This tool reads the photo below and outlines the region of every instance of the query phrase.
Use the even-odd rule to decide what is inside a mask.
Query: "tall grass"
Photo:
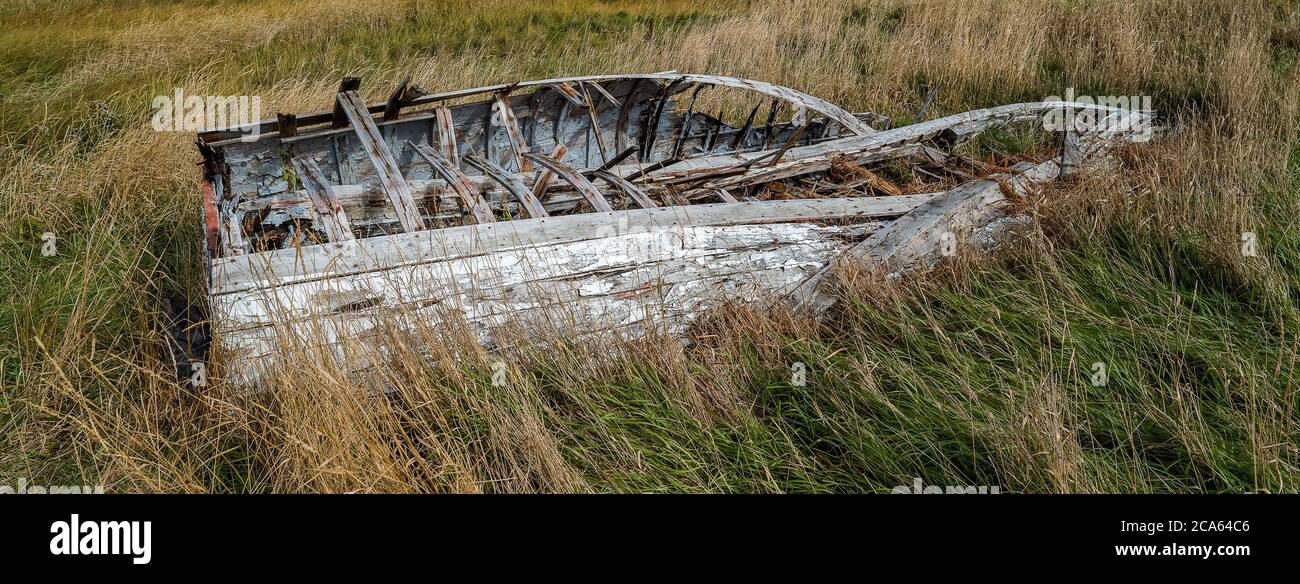
[[[1300,93],[1300,16],[1289,2],[948,2],[501,2],[77,1],[0,3],[0,312],[0,484],[22,477],[45,484],[106,484],[110,491],[883,492],[920,476],[928,484],[995,485],[1026,492],[1296,490],[1300,477],[1296,375],[1300,257],[1297,97]],[[179,292],[199,298],[198,173],[190,135],[154,133],[148,126],[149,98],[179,85],[194,94],[260,94],[268,111],[316,110],[328,103],[341,75],[361,75],[367,97],[379,99],[406,73],[432,90],[551,75],[668,69],[737,75],[790,85],[853,108],[910,117],[930,84],[940,85],[934,115],[1061,94],[1067,86],[1096,95],[1152,95],[1169,132],[1152,145],[1126,152],[1121,172],[1084,177],[1025,203],[1037,226],[995,258],[963,260],[936,273],[895,284],[847,273],[841,301],[825,322],[735,305],[706,316],[688,348],[669,337],[568,339],[561,330],[529,333],[543,341],[487,354],[463,331],[421,327],[412,343],[433,348],[387,355],[379,377],[355,383],[303,348],[261,400],[237,399],[217,378],[204,394],[188,399],[160,363],[159,298]],[[41,256],[41,234],[56,233],[60,255]],[[1244,232],[1258,235],[1258,256],[1240,252]],[[1092,385],[1093,363],[1106,364],[1107,385]],[[791,383],[794,364],[805,367],[808,384]],[[509,383],[492,384],[503,363]]]

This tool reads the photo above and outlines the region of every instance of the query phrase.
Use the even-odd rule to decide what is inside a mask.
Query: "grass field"
[[[999,485],[1003,492],[1224,492],[1300,490],[1300,125],[1300,10],[1292,1],[1174,1],[1138,5],[1106,1],[756,1],[478,0],[473,2],[226,0],[0,0],[0,283],[0,484],[105,485],[108,491],[227,492],[886,492],[919,478],[929,485]],[[326,370],[308,367],[277,378],[265,401],[234,400],[217,379],[202,397],[187,401],[161,362],[160,299],[178,292],[200,297],[199,172],[192,134],[154,132],[149,123],[151,97],[182,87],[191,94],[259,94],[265,113],[322,110],[345,74],[362,77],[365,97],[380,100],[406,73],[431,91],[555,75],[669,70],[744,76],[791,86],[847,107],[909,118],[932,83],[940,86],[932,116],[1061,94],[1150,95],[1166,130],[1154,143],[1126,153],[1121,172],[1087,177],[1034,201],[1035,233],[998,254],[892,285],[846,273],[842,300],[828,321],[734,307],[710,315],[689,349],[668,338],[591,344],[562,339],[490,356],[453,332],[433,355],[408,355],[390,376],[399,398],[377,401]],[[507,388],[490,384],[496,359],[510,363]],[[57,234],[58,256],[41,255],[45,232]],[[806,364],[807,385],[791,383],[791,364]],[[1104,387],[1090,382],[1097,361],[1109,372]],[[1256,255],[1242,253],[1243,234],[1259,242]]]

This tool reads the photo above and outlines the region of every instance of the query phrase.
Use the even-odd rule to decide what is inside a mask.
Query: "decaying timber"
[[[1145,138],[1122,128],[1144,128],[1149,114],[1075,103],[1048,102],[1007,105],[891,128],[887,117],[852,113],[796,90],[744,79],[670,72],[547,79],[434,94],[405,82],[383,103],[362,102],[355,79],[346,80],[328,110],[267,120],[250,127],[199,134],[205,162],[205,220],[212,332],[225,357],[225,378],[255,384],[287,343],[307,343],[342,358],[350,341],[374,345],[381,354],[393,331],[455,319],[469,324],[484,344],[492,345],[497,328],[518,320],[559,318],[578,332],[617,330],[636,334],[651,325],[682,333],[698,312],[722,301],[785,298],[813,311],[825,307],[836,264],[871,262],[895,271],[934,261],[943,245],[959,242],[1000,216],[1001,202],[1105,155],[1112,144]],[[1066,135],[1059,155],[974,174],[945,161],[960,158],[954,147],[990,126],[1036,121],[1059,107],[1090,111],[1109,130]],[[878,173],[893,160],[940,179],[936,189],[903,188]],[[368,361],[348,353],[346,366],[361,370]],[[744,102],[707,101],[709,90]],[[257,140],[240,139],[255,129]]]

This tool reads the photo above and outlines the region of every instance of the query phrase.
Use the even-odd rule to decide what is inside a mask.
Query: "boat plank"
[[[337,102],[350,122],[365,151],[371,159],[384,190],[394,208],[403,230],[409,232],[423,230],[425,226],[422,218],[416,207],[412,190],[401,173],[395,158],[385,142],[368,110],[355,91],[346,91],[337,95]]]

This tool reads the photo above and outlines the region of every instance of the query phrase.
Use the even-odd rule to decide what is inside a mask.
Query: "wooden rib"
[[[667,103],[673,94],[673,89],[685,80],[685,77],[679,77],[664,86],[659,93],[653,114],[646,117],[646,122],[643,131],[643,142],[640,153],[640,159],[644,162],[648,156],[653,156],[653,147],[657,139],[658,126]]]
[[[508,95],[500,92],[496,97],[494,107],[501,117],[501,122],[504,127],[511,145],[514,157],[518,170],[522,172],[527,172],[531,170],[531,165],[523,155],[530,151],[518,124],[516,116],[510,103]]]
[[[408,75],[399,84],[390,95],[386,102],[383,114],[383,120],[388,121],[397,119],[400,115],[400,111],[403,105],[406,92],[412,78]]]
[[[438,142],[442,155],[451,162],[453,166],[459,167],[460,165],[455,127],[450,108],[440,107],[435,110]]]
[[[392,205],[404,231],[413,231],[425,229],[423,220],[414,202],[414,198],[410,187],[402,175],[395,158],[380,133],[364,103],[355,91],[346,91],[338,95],[337,102],[351,123],[356,135],[370,158],[380,179],[382,186]]]
[[[638,101],[636,99],[641,85],[646,81],[642,79],[637,79],[632,84],[631,88],[620,107],[616,122],[615,137],[615,148],[621,151],[625,149],[628,120],[632,106]]]
[[[613,211],[612,207],[595,186],[583,176],[579,170],[565,163],[532,153],[524,155],[531,160],[551,170],[573,186],[590,204],[596,212]]]
[[[592,173],[595,178],[598,178],[621,190],[637,203],[639,207],[645,209],[658,207],[640,187],[610,172],[602,170],[597,170]]]
[[[465,160],[469,164],[477,168],[498,183],[515,197],[523,207],[530,218],[537,218],[549,216],[540,201],[517,176],[499,165],[487,159],[476,156],[467,156]]]
[[[584,104],[578,93],[577,89],[571,84],[567,82],[562,82],[558,83],[549,83],[545,85],[558,93],[571,104],[578,107],[584,107]]]
[[[537,199],[541,200],[545,194],[546,190],[554,176],[554,172],[550,168],[543,166],[534,181],[533,194]],[[562,144],[557,144],[551,153],[549,158],[553,160],[563,160],[567,152],[567,147]]]
[[[584,86],[583,93],[583,97],[585,101],[588,112],[589,123],[594,136],[601,159],[603,165],[607,163],[609,157],[600,128],[596,113],[596,108],[589,93]]]
[[[604,164],[597,168],[597,170],[607,170],[619,164],[637,152],[638,148],[639,147],[633,146],[624,150],[607,161]]]
[[[680,124],[679,129],[679,136],[674,146],[672,155],[675,157],[680,156],[686,140],[691,129],[693,119],[696,100],[699,94],[706,86],[704,85],[697,85],[691,96],[686,114]]]
[[[780,106],[780,101],[774,99],[771,103],[765,126],[765,131],[763,147],[765,149],[771,148],[773,136],[772,134],[775,118]]]
[[[336,102],[331,117],[333,128],[342,128],[348,125],[348,118],[344,113],[342,108],[336,99]],[[337,93],[341,93],[358,90],[360,86],[361,80],[355,77],[344,77],[341,82]]]
[[[314,160],[306,157],[294,156],[291,160],[291,164],[298,175],[321,220],[321,225],[329,241],[339,243],[356,239],[351,230],[350,222],[334,190]]]
[[[621,102],[617,99],[599,83],[592,81],[588,81],[584,83],[594,89],[610,102],[616,108],[621,107]]]
[[[773,166],[780,162],[785,153],[790,149],[807,130],[810,126],[812,120],[810,119],[801,125],[797,131],[790,136],[781,148],[771,155],[771,161],[766,165],[769,167]],[[757,162],[762,159],[757,159],[753,162]]]
[[[408,146],[412,147],[448,184],[459,196],[462,202],[475,218],[477,223],[493,223],[495,219],[490,208],[480,195],[474,182],[470,179],[447,159],[431,147],[427,145],[417,145],[408,141]]]

